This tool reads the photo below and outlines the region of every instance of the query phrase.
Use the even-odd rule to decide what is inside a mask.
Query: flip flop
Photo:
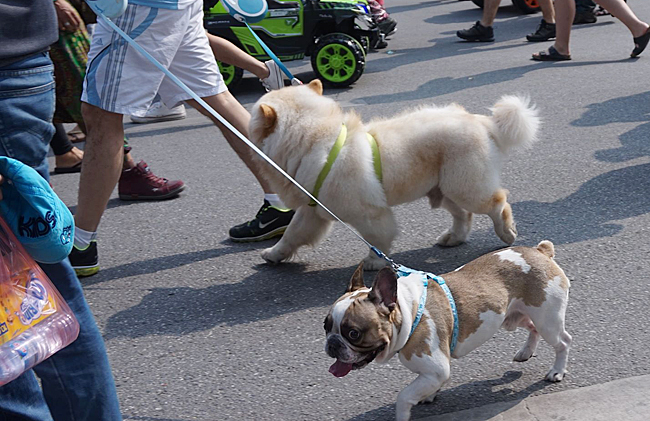
[[[639,37],[633,38],[635,45],[635,47],[630,56],[634,58],[640,55],[644,50],[648,44],[650,40],[650,27],[646,30],[645,34]]]
[[[75,143],[83,142],[86,140],[86,136],[77,125],[74,129],[67,133],[68,139],[69,137],[70,142]]]
[[[571,60],[571,56],[569,55],[560,54],[555,48],[554,46],[550,46],[547,51],[541,51],[532,55],[532,60],[539,61],[564,61]]]
[[[82,161],[81,161],[76,164],[70,167],[55,167],[54,172],[54,173],[59,174],[73,173],[77,173],[81,171]]]

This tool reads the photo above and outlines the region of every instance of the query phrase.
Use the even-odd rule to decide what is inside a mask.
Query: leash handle
[[[366,240],[358,233],[343,221],[324,205],[306,189],[287,173],[216,111],[153,57],[128,35],[103,14],[101,10],[95,7],[92,1],[87,1],[92,10],[134,48],[167,76],[186,93],[207,111],[254,151],[304,193],[321,207],[336,220],[342,224],[351,232],[367,245],[373,252],[393,265],[396,264],[382,252]]]

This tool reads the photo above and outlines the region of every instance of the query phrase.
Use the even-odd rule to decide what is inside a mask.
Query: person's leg
[[[485,0],[484,3],[482,18],[480,22],[482,26],[488,27],[492,26],[496,17],[499,6],[500,6],[501,0]]]
[[[250,119],[250,115],[246,109],[235,99],[228,90],[219,94],[202,99],[229,122],[239,131],[243,134],[248,137],[248,127]],[[273,192],[267,180],[264,179],[259,170],[257,162],[253,161],[251,149],[229,130],[224,127],[220,122],[205,110],[195,100],[188,100],[187,103],[211,119],[217,125],[232,148],[257,179],[265,194]]]
[[[79,185],[78,204],[75,216],[75,226],[89,232],[95,232],[98,226],[111,194],[119,179],[122,168],[124,135],[122,121],[123,115],[107,111],[90,104],[84,103],[81,108],[88,131],[84,158]]]
[[[41,380],[45,399],[55,421],[81,420],[94,421],[118,421],[122,420],[116,390],[103,339],[90,309],[84,297],[81,285],[68,261],[66,260],[58,264],[41,266],[71,309],[80,325],[79,337],[72,343],[35,367],[34,370]]]
[[[62,123],[56,123],[54,124],[56,131],[50,143],[52,149],[55,156],[55,173],[64,173],[79,172],[80,170],[84,152],[77,148],[71,143]]]
[[[570,48],[569,48],[571,28],[575,14],[575,0],[555,0],[556,24],[556,39],[554,46],[558,53],[565,55],[570,55]]]
[[[553,0],[538,0],[538,3],[541,9],[542,13],[542,17],[544,21],[550,24],[555,24],[555,9],[553,4]]]
[[[640,37],[645,34],[649,26],[647,23],[640,20],[623,0],[596,0],[597,3],[602,6],[614,16],[624,23],[631,33],[634,38]]]

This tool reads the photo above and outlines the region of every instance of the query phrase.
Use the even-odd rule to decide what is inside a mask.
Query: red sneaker
[[[118,186],[119,199],[124,200],[161,200],[171,198],[177,196],[185,187],[184,183],[179,180],[169,180],[154,175],[144,161],[140,161],[135,167],[122,171]]]

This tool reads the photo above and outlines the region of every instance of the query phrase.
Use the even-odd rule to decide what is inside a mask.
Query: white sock
[[[264,194],[264,199],[269,202],[272,206],[282,209],[287,209],[286,205],[282,201],[277,194]]]
[[[86,231],[80,228],[75,226],[74,239],[74,245],[79,249],[84,249],[88,247],[91,241],[95,239],[98,233],[94,232]]]

